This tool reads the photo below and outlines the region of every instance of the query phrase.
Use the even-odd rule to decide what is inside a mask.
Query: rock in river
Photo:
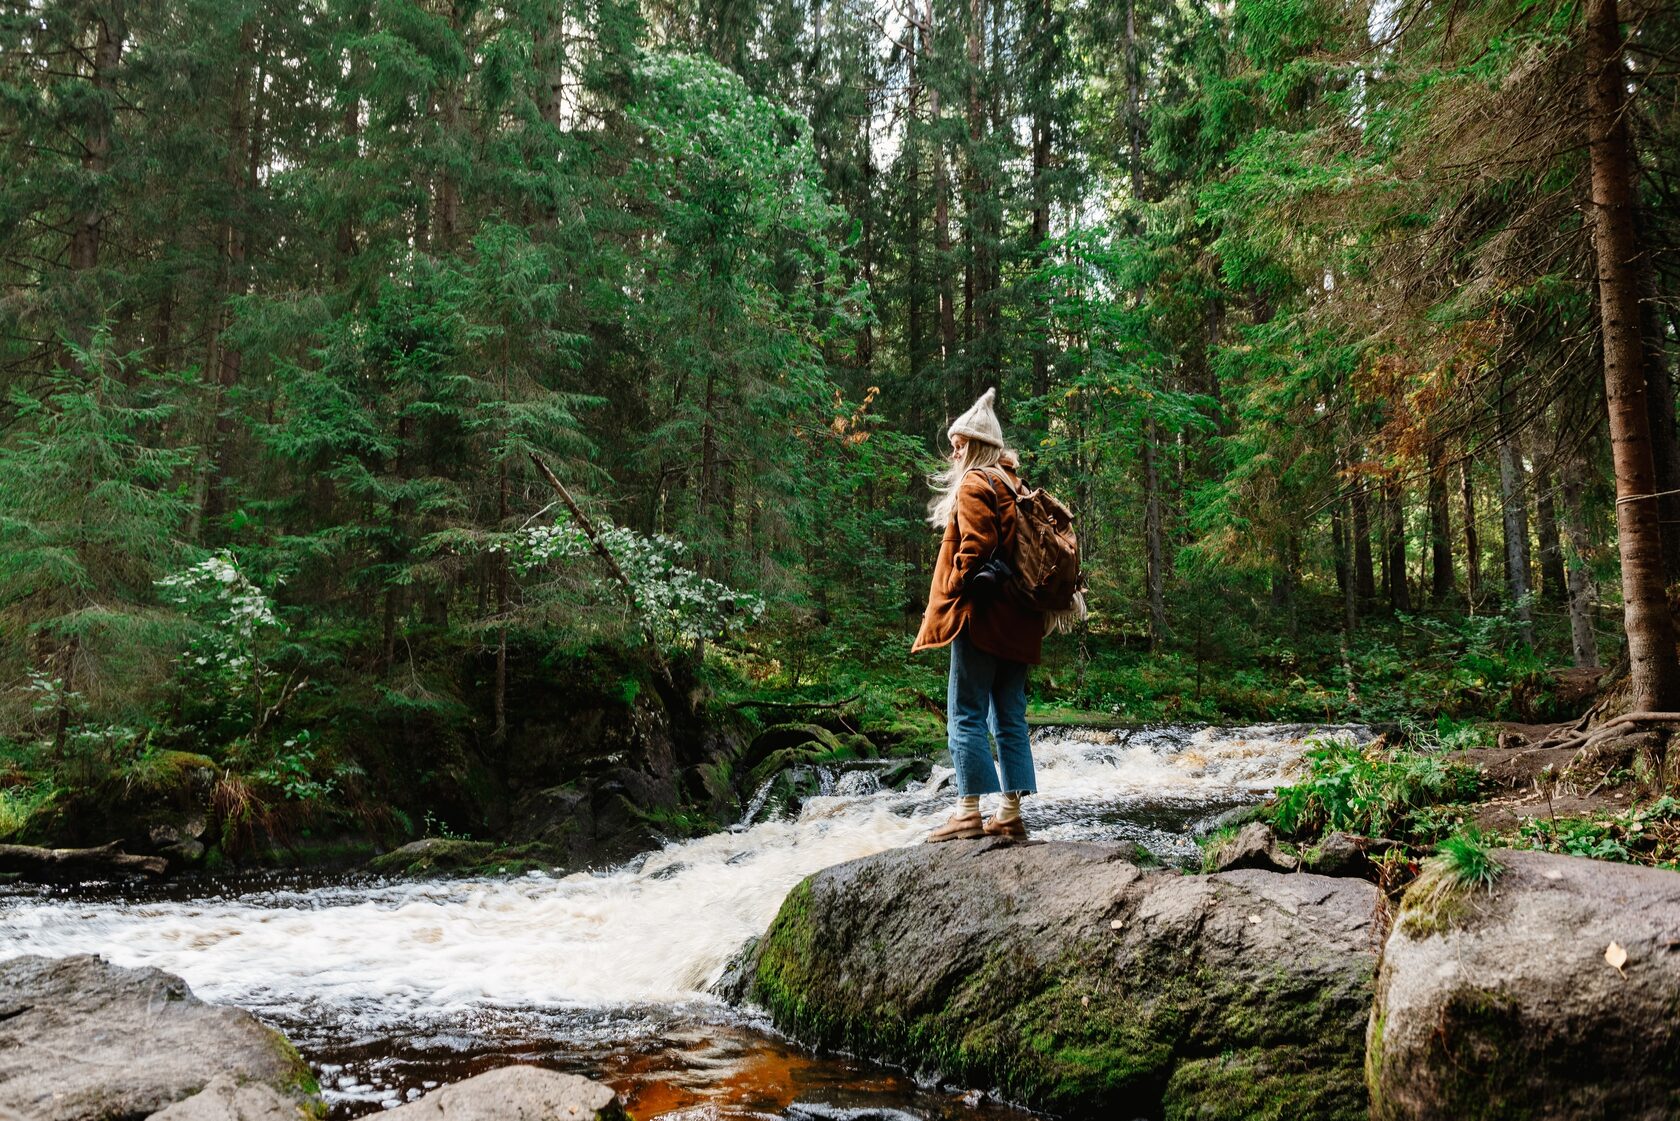
[[[418,1101],[385,1114],[403,1121],[550,1121],[630,1121],[613,1089],[577,1075],[563,1074],[530,1066],[510,1066],[482,1074],[432,1092]]]
[[[180,978],[158,970],[121,968],[89,954],[63,958],[24,956],[0,962],[0,1117],[9,1111],[32,1121],[88,1121],[146,1116],[205,1088],[220,1073],[239,1083],[261,1083],[298,1102],[316,1088],[307,1068],[286,1039],[243,1010],[208,1005],[199,1000]]]
[[[1680,873],[1527,851],[1497,851],[1493,857],[1504,869],[1489,889],[1455,885],[1437,868],[1409,888],[1384,951],[1368,1045],[1373,1118],[1383,1121],[1446,1118],[1481,1119],[1652,1121],[1680,1116]]]
[[[1366,1117],[1362,1042],[1380,939],[1377,888],[1362,881],[1248,869],[1203,876],[1143,870],[1124,859],[1131,849],[1080,843],[1016,844],[977,840],[898,849],[823,870],[793,889],[746,969],[752,998],[768,1007],[778,1024],[804,1040],[918,1068],[1065,1116],[1352,1121]]]

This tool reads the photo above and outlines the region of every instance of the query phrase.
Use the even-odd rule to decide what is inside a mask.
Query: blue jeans
[[[1037,791],[1026,717],[1026,664],[1000,658],[974,647],[964,630],[952,642],[947,702],[948,740],[960,796],[1010,791],[1028,794]],[[988,730],[995,736],[1002,773],[1001,784],[988,739]]]

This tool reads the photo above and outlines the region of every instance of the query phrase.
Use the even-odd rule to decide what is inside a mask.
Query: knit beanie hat
[[[957,418],[948,429],[948,437],[964,436],[970,439],[1000,447],[1005,446],[1001,426],[994,412],[995,388],[986,390],[969,410]]]

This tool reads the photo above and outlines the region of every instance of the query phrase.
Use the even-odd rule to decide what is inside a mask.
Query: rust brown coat
[[[968,573],[986,561],[1000,548],[1006,557],[1013,553],[1015,526],[1014,498],[996,474],[1004,470],[1018,487],[1019,483],[1012,471],[1002,468],[989,471],[971,470],[960,483],[953,518],[946,528],[933,574],[927,607],[912,652],[946,646],[966,627],[969,640],[980,649],[1003,659],[1037,665],[1040,659],[1045,618],[1038,611],[1019,605],[1007,595],[977,605],[961,592]]]

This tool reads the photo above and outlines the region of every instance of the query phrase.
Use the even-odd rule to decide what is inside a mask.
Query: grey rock
[[[180,978],[153,968],[123,969],[90,954],[57,959],[29,955],[0,962],[0,1004],[15,1011],[0,1021],[0,1111],[8,1109],[36,1121],[76,1121],[144,1116],[201,1091],[220,1073],[240,1083],[260,1083],[302,1098],[302,1089],[313,1085],[307,1068],[286,1039],[241,1009],[207,1005],[197,998]]]
[[[283,1094],[263,1083],[240,1083],[230,1075],[222,1074],[217,1076],[200,1092],[151,1115],[150,1121],[299,1121],[313,1117],[314,1113],[293,1097]]]
[[[1680,873],[1528,851],[1497,851],[1493,856],[1505,869],[1489,890],[1457,886],[1434,869],[1407,891],[1385,947],[1369,1031],[1367,1073],[1373,1100],[1372,1117],[1381,1121],[1459,1117],[1518,1117],[1540,1121],[1591,1118],[1643,1121],[1674,1118],[1680,1088]],[[1619,972],[1605,958],[1612,942],[1626,950],[1627,961]]]
[[[396,1108],[383,1115],[406,1121],[446,1120],[456,1121],[629,1121],[614,1090],[582,1077],[529,1066],[510,1066],[482,1074],[434,1091],[415,1102]]]
[[[206,850],[203,843],[195,839],[186,839],[162,847],[158,852],[169,860],[172,866],[197,864],[203,857]]]
[[[1168,1116],[1220,1121],[1266,1115],[1309,1121],[1362,1121],[1368,1105],[1362,1079],[1363,1037],[1381,931],[1378,892],[1369,882],[1247,869],[1199,877],[1139,869],[1119,846],[1074,843],[1010,844],[987,840],[910,847],[825,869],[793,889],[746,970],[752,999],[769,1009],[778,1026],[807,1042],[918,1068],[920,1074],[968,1085],[998,1086],[1008,1099],[1067,1116]]]
[[[1238,869],[1255,868],[1276,871],[1293,871],[1298,865],[1298,859],[1283,850],[1270,826],[1262,822],[1251,822],[1240,829],[1235,836],[1224,842],[1211,856],[1211,870],[1220,872]]]
[[[1303,866],[1313,873],[1329,876],[1363,876],[1372,869],[1368,839],[1338,831],[1327,834],[1320,843],[1303,852]]]

